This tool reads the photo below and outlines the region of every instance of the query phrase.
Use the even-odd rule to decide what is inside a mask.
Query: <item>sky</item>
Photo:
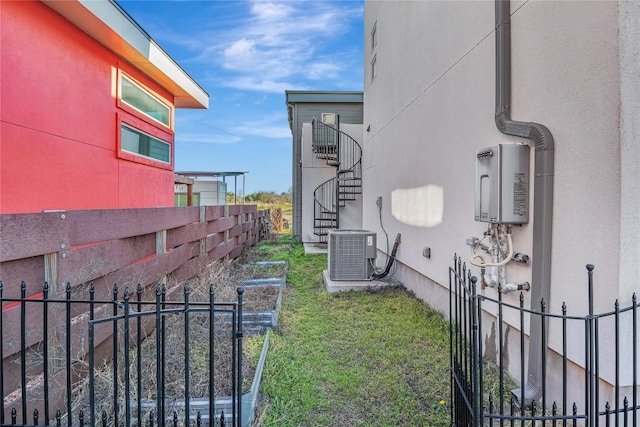
[[[285,1],[221,0],[195,1],[119,0],[118,2],[135,20],[210,96],[208,110],[177,109],[175,113],[175,171],[247,171],[245,195],[261,191],[284,192],[290,190],[292,183],[292,137],[289,127],[284,90],[339,90],[358,91],[363,88],[363,0],[289,0]],[[233,191],[232,179],[228,181],[228,191]]]

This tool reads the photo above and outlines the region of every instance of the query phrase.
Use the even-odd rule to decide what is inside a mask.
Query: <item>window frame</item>
[[[174,207],[189,207],[187,206],[186,205],[187,196],[188,194],[187,193],[179,192],[174,192]],[[194,192],[192,196],[193,198],[193,206],[200,206],[200,192]],[[185,198],[185,204],[184,206],[180,205],[181,204],[176,205],[176,197],[180,198],[182,196],[186,197]],[[197,204],[196,201],[196,197],[197,199]]]
[[[174,105],[156,92],[152,90],[128,74],[121,70],[118,70],[117,91],[117,107],[137,117],[154,126],[173,131],[174,127],[175,108]],[[149,115],[143,111],[128,103],[122,99],[122,81],[123,77],[151,97],[169,109],[169,125]]]
[[[373,26],[372,30],[371,31],[371,51],[373,52],[376,47],[378,42],[377,25],[377,21],[376,21]]]
[[[377,55],[378,54],[374,55],[372,60],[371,61],[371,72],[370,76],[371,78],[371,82],[373,82],[377,76]]]
[[[174,147],[174,135],[165,131],[150,126],[144,121],[136,117],[131,117],[118,113],[117,116],[117,126],[116,130],[117,136],[117,158],[162,169],[173,171],[175,158]],[[169,145],[170,160],[168,163],[157,159],[123,149],[122,144],[122,129],[123,125],[136,131],[148,135],[160,141]]]

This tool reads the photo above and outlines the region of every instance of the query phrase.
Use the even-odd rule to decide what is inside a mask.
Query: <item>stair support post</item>
[[[340,172],[336,171],[336,175],[335,196],[335,216],[336,220],[335,224],[337,229],[341,228],[340,227],[339,223],[340,211],[340,186],[339,173]]]

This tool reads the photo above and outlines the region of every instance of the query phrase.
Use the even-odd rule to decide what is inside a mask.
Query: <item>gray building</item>
[[[362,223],[362,202],[359,189],[360,179],[352,174],[348,176],[341,171],[346,165],[345,161],[335,161],[340,151],[333,151],[338,141],[345,141],[339,146],[350,146],[359,151],[362,139],[363,93],[354,91],[285,91],[289,123],[293,139],[292,172],[293,234],[298,240],[312,242],[325,241],[327,228],[336,228],[338,219],[328,219],[331,202],[340,207],[334,212],[341,216],[340,228],[359,228]],[[348,201],[343,200],[324,203],[327,207],[321,215],[326,218],[322,221],[318,220],[317,206],[323,205],[321,201],[314,200],[314,190],[320,191],[318,186],[333,178],[351,188],[351,194]],[[318,153],[318,147],[312,144],[313,124],[314,119],[318,122],[325,122],[316,125],[330,131],[335,139],[324,149],[332,152]],[[354,163],[361,174],[360,151],[354,156],[349,153],[349,162]],[[339,190],[335,188],[332,193],[336,194]]]

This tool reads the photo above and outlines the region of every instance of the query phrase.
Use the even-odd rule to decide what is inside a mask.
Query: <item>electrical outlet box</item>
[[[431,249],[430,247],[427,247],[423,248],[422,256],[429,259],[431,256]]]
[[[529,145],[500,144],[477,151],[476,158],[475,207],[475,220],[481,222],[513,224],[523,224],[528,222],[529,218]]]

